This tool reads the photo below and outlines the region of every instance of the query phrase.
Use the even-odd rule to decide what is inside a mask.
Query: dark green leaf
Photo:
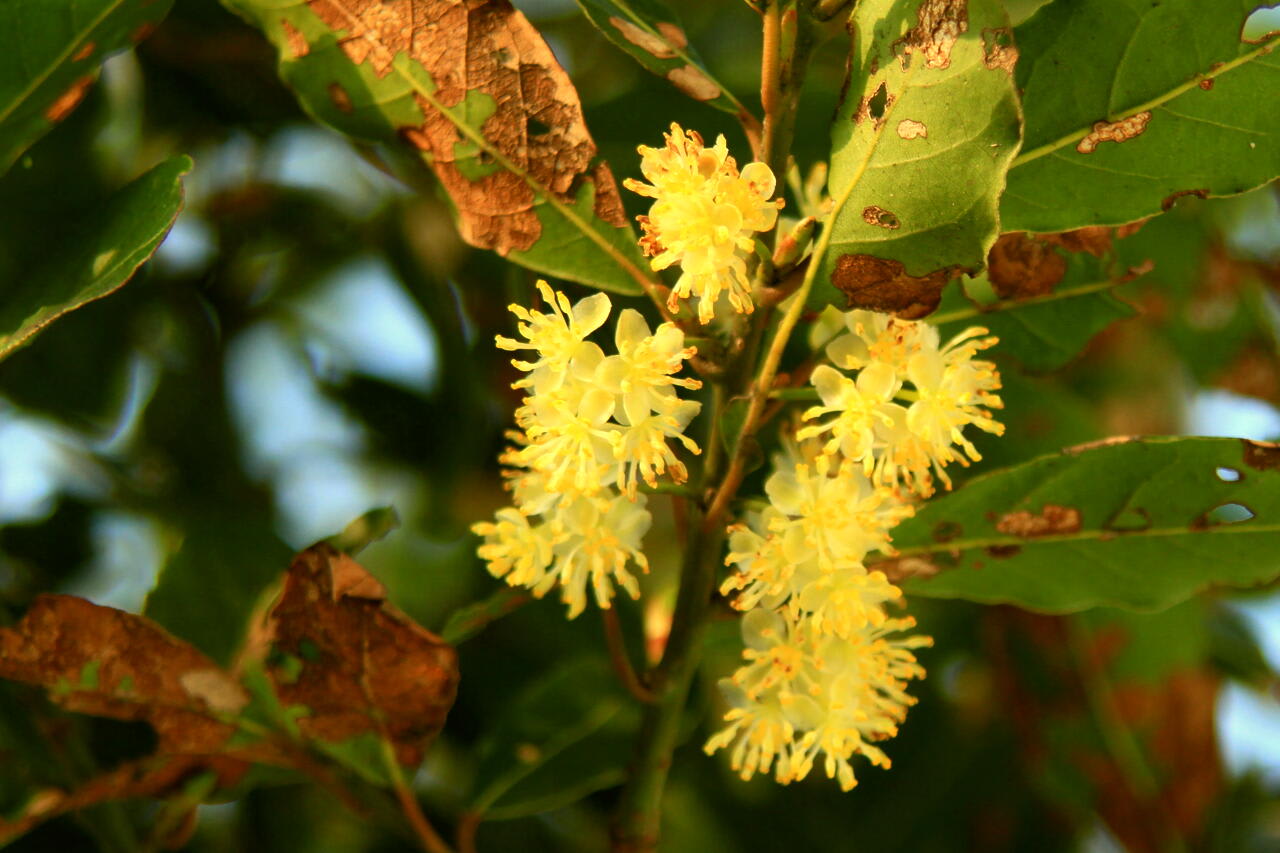
[[[933,309],[946,282],[961,271],[980,271],[998,231],[996,211],[1006,169],[1019,144],[1018,108],[1009,67],[1012,59],[1007,20],[999,2],[978,0],[969,3],[863,0],[854,11],[852,28],[855,33],[849,87],[833,124],[829,188],[835,206],[828,222],[830,246],[824,257],[819,286],[810,295],[810,303],[869,308],[919,318]]]
[[[1256,187],[1280,174],[1280,111],[1259,104],[1259,95],[1275,91],[1280,59],[1273,51],[1275,38],[1264,44],[1241,40],[1242,25],[1258,0],[1056,0],[1016,30],[1020,59],[1016,70],[1026,119],[1024,147],[1010,170],[1000,212],[1005,230],[1059,231],[1097,224],[1121,224],[1159,213],[1182,195],[1232,195]]]
[[[189,157],[179,156],[166,161],[120,190],[67,240],[65,246],[44,268],[34,271],[17,294],[7,295],[0,313],[0,360],[12,353],[57,318],[121,287],[160,245],[178,215],[183,199],[181,177],[193,167]]]
[[[6,171],[24,151],[76,107],[96,78],[98,68],[106,57],[141,40],[168,12],[173,0],[6,0],[0,4],[0,32],[7,41],[0,53],[0,175]]]
[[[280,76],[295,90],[303,107],[318,119],[358,139],[382,143],[410,153],[432,169],[455,207],[462,236],[473,245],[491,250],[538,271],[622,293],[640,293],[638,282],[650,278],[631,229],[626,223],[614,178],[607,165],[596,158],[596,146],[586,127],[576,90],[536,30],[504,0],[497,0],[472,8],[439,2],[391,5],[363,0],[330,0],[324,3],[269,0],[224,0],[224,4],[263,30],[280,51]]]
[[[1280,576],[1280,447],[1235,439],[1151,438],[1107,442],[1070,450],[976,478],[952,494],[930,501],[894,532],[900,556],[884,567],[910,576],[903,588],[916,595],[1011,604],[1048,612],[1070,612],[1100,606],[1152,609],[1167,607],[1213,585],[1248,587]]]
[[[469,810],[491,819],[510,819],[563,807],[591,793],[621,783],[634,745],[633,739],[640,715],[636,702],[623,690],[602,658],[586,657],[565,664],[514,700],[489,733],[480,748],[478,769],[469,799]]]
[[[713,77],[688,41],[686,34],[674,10],[664,0],[578,0],[578,4],[589,19],[607,39],[637,60],[646,69],[668,80],[690,97],[735,115],[747,115],[747,110],[722,83]]]
[[[507,615],[530,601],[530,595],[522,590],[503,588],[483,600],[462,607],[451,614],[441,632],[442,638],[449,644],[456,645],[475,636],[491,623]]]

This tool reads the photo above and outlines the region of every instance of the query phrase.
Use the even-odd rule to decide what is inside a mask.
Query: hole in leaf
[[[1241,40],[1250,43],[1258,44],[1271,35],[1280,32],[1280,8],[1273,3],[1255,8],[1247,17],[1242,25]]]
[[[526,120],[526,132],[528,136],[534,136],[543,135],[551,132],[552,127],[544,122],[533,116],[528,116]]]
[[[872,118],[878,121],[884,117],[886,110],[888,99],[888,95],[887,88],[885,83],[881,83],[879,87],[868,102],[868,111]]]
[[[1236,469],[1227,467],[1219,467],[1214,471],[1220,481],[1233,483],[1238,482],[1242,479],[1242,475],[1240,471]]]
[[[1216,507],[1206,514],[1206,521],[1211,525],[1233,524],[1248,521],[1255,517],[1254,512],[1242,504],[1234,503],[1227,503]]]

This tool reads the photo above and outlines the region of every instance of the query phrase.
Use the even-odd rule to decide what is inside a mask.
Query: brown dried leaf
[[[219,718],[239,711],[249,700],[240,685],[204,654],[142,617],[66,595],[43,595],[38,597],[18,624],[0,630],[0,674],[2,678],[45,687],[54,702],[71,711],[122,720],[148,722],[157,732],[161,754],[208,755],[220,753],[235,727]]]
[[[396,57],[403,54],[426,70],[435,85],[434,92],[414,94],[425,118],[421,125],[400,128],[401,136],[424,152],[458,210],[461,232],[469,244],[503,253],[527,250],[541,237],[542,225],[534,208],[535,185],[566,204],[573,204],[582,181],[595,181],[596,214],[617,227],[625,224],[616,184],[607,166],[592,166],[597,150],[585,124],[577,91],[543,39],[523,15],[504,0],[307,0],[307,4],[333,31],[341,33],[340,46],[354,64],[368,64],[379,78],[390,74]],[[485,140],[505,161],[502,168],[464,173],[454,149],[473,145],[444,111],[462,107],[465,99],[469,119],[479,111],[492,111],[478,124]],[[474,162],[474,152],[463,155]]]
[[[893,314],[904,319],[918,319],[934,311],[940,302],[943,286],[963,271],[956,267],[949,267],[917,277],[906,274],[904,264],[898,261],[862,254],[848,254],[838,257],[831,283],[847,297],[846,310],[861,308]]]
[[[457,656],[453,648],[386,602],[384,587],[350,557],[322,543],[299,554],[289,568],[282,591],[256,635],[249,654],[264,657],[278,697],[285,706],[303,705],[311,712],[298,723],[306,736],[337,743],[371,731],[389,738],[401,762],[409,767],[420,762],[430,740],[438,733],[455,698],[458,679]]]

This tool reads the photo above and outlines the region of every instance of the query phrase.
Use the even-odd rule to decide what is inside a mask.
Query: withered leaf
[[[544,192],[570,206],[583,182],[594,182],[596,215],[615,226],[625,225],[615,180],[606,165],[594,163],[597,149],[587,129],[576,90],[543,39],[523,15],[506,0],[307,0],[308,7],[339,36],[339,46],[353,64],[369,66],[378,79],[390,75],[402,55],[430,77],[430,86],[413,86],[422,121],[400,127],[401,137],[422,151],[457,208],[462,236],[473,245],[505,253],[528,250],[541,236],[542,224],[535,209],[535,193]]]
[[[143,617],[67,595],[41,595],[14,627],[0,629],[0,674],[2,678],[44,687],[53,701],[68,710],[120,720],[145,721],[157,731],[160,753],[192,755],[220,754],[235,727],[223,719],[243,707],[248,698],[238,683],[204,654]]]
[[[384,586],[351,558],[324,543],[299,553],[288,570],[280,596],[253,637],[248,655],[264,658],[278,698],[286,706],[303,706],[310,712],[297,722],[307,737],[337,743],[368,733],[386,737],[395,747],[399,760],[408,767],[419,763],[431,738],[438,733],[454,700],[459,679],[455,649],[386,602]]]
[[[1066,259],[1043,240],[1032,237],[1021,231],[1001,235],[988,254],[988,276],[993,288],[1002,299],[1022,299],[1050,294],[1065,275],[1067,268]]]

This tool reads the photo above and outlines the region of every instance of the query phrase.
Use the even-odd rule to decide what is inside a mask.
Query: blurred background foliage
[[[0,622],[16,621],[38,591],[67,592],[148,615],[221,661],[233,653],[252,605],[298,550],[374,507],[395,506],[402,526],[360,556],[403,610],[437,631],[457,609],[499,591],[476,557],[468,525],[504,503],[496,461],[515,400],[508,360],[490,342],[511,327],[506,305],[530,294],[533,274],[462,244],[435,188],[390,178],[377,157],[307,119],[277,77],[272,47],[213,0],[183,0],[138,50],[113,57],[85,102],[0,180],[0,291],[15,287],[73,223],[129,180],[176,152],[194,157],[185,210],[156,257],[120,292],[66,317],[0,366]],[[1199,599],[1157,615],[1095,611],[1070,619],[921,598],[912,609],[935,640],[918,706],[889,750],[893,771],[866,770],[851,795],[818,778],[784,789],[762,779],[743,784],[694,748],[719,705],[712,686],[738,659],[736,625],[718,624],[689,741],[673,771],[665,816],[666,850],[1072,850],[1280,850],[1280,594],[1267,589]],[[1280,295],[1280,193],[1274,185],[1239,198],[1204,202],[1188,197],[1115,247],[1120,263],[1155,267],[1119,291],[1136,315],[1109,325],[1063,370],[1043,376],[1005,358],[1007,436],[979,443],[986,460],[964,476],[1107,435],[1147,433],[1280,437],[1276,296]],[[569,624],[554,602],[522,606],[460,645],[462,686],[447,726],[416,781],[432,816],[445,828],[481,796],[495,805],[478,838],[481,850],[600,850],[636,715],[602,667],[604,639],[596,610]],[[748,149],[731,117],[688,100],[623,57],[565,0],[517,2],[542,30],[579,88],[593,135],[619,177],[637,172],[636,144],[656,142],[671,120]],[[34,690],[0,683],[0,813],[12,811],[42,786],[66,786],[151,747],[148,728],[59,713]],[[184,850],[410,850],[393,826],[354,818],[315,785],[269,777],[226,804],[205,806]],[[689,36],[721,80],[750,102],[759,74],[758,17],[741,1],[682,4]],[[125,849],[158,807],[133,802],[54,821],[15,843],[13,850]],[[814,58],[794,148],[802,167],[823,159],[844,69],[843,41],[833,40]],[[658,497],[645,607],[620,608],[630,636],[666,611],[673,591],[661,543],[676,539]],[[512,750],[529,772],[509,778],[485,770]],[[564,736],[561,753],[545,750],[549,730]],[[1040,4],[1010,2],[1016,19]]]

